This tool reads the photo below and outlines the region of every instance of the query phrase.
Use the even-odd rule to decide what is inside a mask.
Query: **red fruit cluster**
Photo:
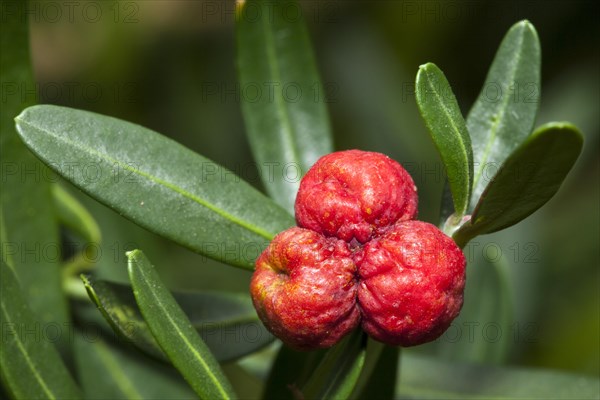
[[[359,325],[374,339],[392,345],[413,346],[433,340],[442,334],[458,314],[462,305],[466,263],[464,256],[453,240],[431,224],[413,220],[418,210],[416,188],[410,176],[400,164],[379,153],[352,150],[329,154],[319,159],[302,180],[295,204],[297,226],[278,234],[256,261],[256,269],[251,282],[251,295],[259,317],[271,332],[292,347],[305,350],[330,347]]]

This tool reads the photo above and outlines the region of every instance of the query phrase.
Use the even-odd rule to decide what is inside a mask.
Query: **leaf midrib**
[[[177,324],[172,318],[169,312],[162,301],[160,297],[158,297],[153,289],[153,287],[148,280],[143,270],[140,266],[136,266],[139,272],[139,275],[147,289],[146,291],[154,300],[154,304],[161,310],[167,321],[175,330],[178,335],[186,346],[191,352],[194,357],[201,365],[206,372],[206,374],[218,389],[225,400],[230,398],[216,377],[212,373],[210,368],[202,357],[195,348],[189,341],[186,335],[182,332]],[[133,259],[133,261],[137,264],[137,260]],[[159,345],[163,346],[159,342]]]
[[[57,398],[50,389],[45,383],[42,377],[29,356],[23,344],[20,339],[19,335],[13,335],[18,348],[32,373],[36,381],[37,381],[44,392],[50,399],[57,399]],[[4,321],[12,321],[12,320],[3,300],[0,303],[4,317]]]
[[[505,95],[502,102],[502,106],[498,112],[493,114],[496,117],[490,129],[490,135],[488,140],[482,157],[480,161],[481,163],[478,167],[473,180],[473,188],[476,188],[485,167],[485,164],[491,152],[492,145],[495,141],[500,123],[506,112],[509,96]],[[511,79],[508,80],[508,82],[514,81],[516,71],[521,59],[523,45],[525,34],[525,27],[523,27],[518,47],[519,51],[518,51],[511,69],[510,74]]]
[[[299,165],[302,165],[296,145],[293,133],[294,129],[291,123],[288,110],[282,102],[281,93],[280,91],[276,91],[274,96],[277,113],[280,117],[282,124],[283,137],[287,143],[294,161]],[[273,81],[278,82],[282,85],[280,69],[274,50],[275,44],[273,33],[270,29],[271,25],[268,18],[262,18],[263,22],[263,30],[265,35],[267,58],[267,63],[273,77]]]
[[[20,123],[40,131],[57,140],[65,143],[77,149],[105,160],[117,165],[122,168],[146,178],[155,183],[163,186],[183,196],[216,213],[222,217],[237,225],[269,240],[273,239],[273,235],[230,214],[219,208],[213,204],[177,186],[155,176],[132,167],[130,165],[113,158],[106,154],[84,146],[63,136],[57,135],[48,130],[30,123],[18,117],[15,119]]]
[[[429,73],[425,71],[427,75],[427,83],[428,85],[434,93],[445,115],[449,121],[451,126],[458,134],[459,141],[462,154],[467,161],[467,163],[469,158],[467,150],[465,144],[463,140],[463,136],[459,128],[457,127],[450,111],[446,106],[440,95],[433,85],[432,81],[429,77]],[[467,204],[462,204],[460,212],[463,213],[465,212],[468,206],[469,194],[469,182],[467,178],[466,191],[466,197],[464,203]]]
[[[97,353],[102,363],[107,367],[108,373],[112,376],[114,381],[123,394],[127,395],[127,398],[132,399],[142,399],[143,397],[137,390],[135,386],[126,378],[124,373],[117,373],[117,371],[122,371],[122,368],[108,352],[108,348],[102,340],[99,340],[96,345],[102,348]]]

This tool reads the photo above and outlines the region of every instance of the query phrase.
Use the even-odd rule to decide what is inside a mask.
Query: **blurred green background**
[[[419,65],[431,60],[445,72],[465,115],[478,94],[495,51],[507,29],[520,19],[529,19],[538,30],[542,46],[542,93],[538,125],[552,120],[571,120],[585,135],[585,150],[557,196],[527,220],[501,233],[476,238],[466,249],[469,271],[465,309],[455,326],[437,342],[413,351],[434,352],[449,359],[554,368],[594,375],[600,374],[599,142],[600,48],[597,7],[590,1],[322,1],[301,1],[301,11],[308,25],[326,93],[337,149],[357,148],[382,152],[403,163],[412,174],[420,192],[419,218],[437,223],[443,182],[441,164],[416,108],[412,86]],[[230,169],[261,189],[245,135],[239,100],[243,90],[236,83],[233,1],[151,1],[79,2],[69,10],[62,1],[33,3],[38,9],[30,15],[32,54],[41,103],[57,104],[89,110],[132,121],[169,136]],[[100,223],[104,238],[98,256],[98,275],[114,280],[127,281],[125,250],[143,248],[172,288],[247,291],[250,273],[201,257],[141,229],[83,194],[78,195]],[[64,240],[76,248],[78,239],[64,232]],[[492,267],[491,262],[503,255],[501,268]]]

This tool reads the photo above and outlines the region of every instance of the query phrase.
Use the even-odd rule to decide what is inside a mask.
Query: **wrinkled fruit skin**
[[[355,150],[331,153],[319,159],[301,181],[295,205],[297,226],[278,234],[257,260],[250,288],[253,302],[259,316],[267,328],[287,345],[300,350],[331,347],[359,325],[373,338],[389,345],[412,346],[434,340],[442,334],[459,313],[462,305],[465,280],[465,257],[454,241],[433,225],[415,220],[418,200],[414,181],[401,165],[382,154]]]
[[[408,221],[397,224],[384,235],[366,244],[359,252],[356,257],[360,279],[358,299],[362,314],[362,328],[374,339],[391,345],[412,346],[431,341],[437,338],[447,329],[454,318],[459,314],[463,301],[463,292],[465,281],[465,257],[455,242],[433,225],[418,221]]]
[[[396,222],[413,219],[417,212],[417,194],[414,182],[406,170],[397,162],[382,154],[357,150],[349,150],[329,154],[318,160],[301,181],[295,205],[296,222],[299,226],[349,242],[353,239],[363,244],[386,229]]]
[[[254,305],[260,318],[269,330],[289,346],[301,350],[329,347],[336,343],[345,335],[357,327],[360,321],[360,315],[356,300],[358,286],[356,268],[347,244],[334,238],[327,238],[315,232],[297,227],[293,227],[277,235],[267,248],[256,261],[256,269],[251,281],[250,290]]]

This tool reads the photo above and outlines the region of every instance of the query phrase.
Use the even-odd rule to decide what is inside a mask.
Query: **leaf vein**
[[[101,159],[117,165],[122,168],[146,178],[155,183],[174,191],[184,197],[189,199],[210,210],[237,225],[270,240],[272,239],[274,235],[244,221],[233,215],[232,215],[211,203],[179,187],[151,174],[135,168],[128,164],[111,157],[106,154],[84,146],[63,136],[57,135],[50,131],[41,127],[32,124],[19,118],[19,122],[38,130],[81,151],[95,156]]]
[[[23,344],[20,339],[19,335],[15,335],[15,342],[19,350],[22,354],[27,365],[31,371],[36,381],[37,381],[44,392],[50,399],[56,399],[56,398],[50,389],[45,383],[42,377],[29,356]],[[2,309],[2,311],[5,317],[4,321],[11,321],[11,319],[7,309],[6,310],[5,301],[0,302]]]
[[[206,371],[206,375],[210,378],[224,398],[228,399],[229,397],[217,378],[215,377],[210,368],[202,357],[188,339],[184,332],[183,333],[178,325],[171,316],[169,311],[160,298],[156,294],[152,285],[146,276],[142,268],[138,266],[138,269],[145,285],[149,288],[148,292],[150,293],[158,307],[169,323],[175,330],[178,335],[197,361],[201,364],[202,368]]]

